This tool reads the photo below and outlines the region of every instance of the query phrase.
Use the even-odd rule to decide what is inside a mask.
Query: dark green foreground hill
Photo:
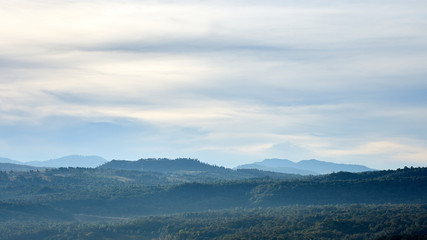
[[[49,169],[44,171],[16,172],[10,173],[0,172],[0,189],[2,193],[0,205],[0,220],[9,219],[14,215],[33,218],[42,218],[46,209],[50,209],[49,217],[57,211],[59,216],[72,216],[76,214],[83,214],[112,217],[132,217],[144,215],[166,214],[235,208],[274,207],[292,205],[358,204],[427,204],[427,168],[408,168],[396,170],[355,173],[341,172],[322,176],[283,180],[284,179],[256,178],[232,181],[226,181],[222,178],[208,177],[209,181],[200,175],[133,171],[104,169],[85,169],[63,168],[61,169]],[[25,206],[25,210],[19,211],[19,205]],[[12,206],[16,207],[13,211],[8,209]]]
[[[164,216],[145,217],[111,223],[96,224],[50,223],[34,222],[24,226],[10,223],[1,226],[0,238],[6,240],[100,240],[115,239],[126,240],[137,239],[141,240],[164,239],[258,239],[295,240],[306,239],[329,240],[347,239],[358,240],[373,239],[396,240],[400,239],[411,240],[427,239],[427,205],[423,205],[360,205],[296,206],[273,208],[241,209],[222,211],[212,211],[200,213],[189,213]]]

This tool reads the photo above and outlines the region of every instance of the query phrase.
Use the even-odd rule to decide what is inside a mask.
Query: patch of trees
[[[387,240],[425,237],[427,226],[427,168],[407,168],[394,170],[359,173],[340,172],[327,175],[285,179],[269,177],[259,170],[191,172],[160,172],[97,168],[61,168],[22,172],[0,172],[0,239],[200,239],[377,239]],[[111,222],[124,218],[136,219],[119,222]],[[175,214],[167,217],[158,215]],[[109,222],[102,224],[98,221]]]
[[[271,208],[237,209],[222,211],[211,211],[199,213],[187,213],[175,215],[146,217],[116,222],[92,224],[85,224],[33,222],[27,225],[18,231],[16,225],[8,224],[0,226],[0,238],[6,240],[36,239],[43,240],[68,240],[121,239],[125,240],[136,239],[271,239],[286,239],[290,240],[309,239],[329,240],[338,239],[364,239],[392,240],[397,239],[424,239],[427,235],[427,205],[386,205],[338,205],[316,206],[296,206]]]
[[[421,204],[427,202],[427,168],[410,168],[393,171],[383,171],[357,174],[343,173],[338,173],[317,177],[285,180],[265,178],[228,181],[218,178],[208,181],[202,177],[194,179],[199,181],[190,181],[191,177],[174,173],[165,173],[101,169],[71,168],[61,168],[42,171],[22,172],[1,172],[0,176],[5,180],[0,182],[1,199],[4,204],[13,204],[17,202],[23,202],[30,205],[43,205],[56,211],[70,214],[84,214],[114,217],[133,217],[137,216],[226,209],[238,207],[250,208],[257,207],[271,207],[293,205],[358,204],[377,204],[392,203]],[[6,214],[2,214],[0,221],[11,218]]]

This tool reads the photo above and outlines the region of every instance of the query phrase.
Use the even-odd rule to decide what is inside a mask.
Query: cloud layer
[[[108,158],[171,157],[197,157],[203,161],[228,166],[274,157],[296,160],[311,158],[347,163],[361,163],[376,168],[392,168],[407,165],[425,166],[427,162],[427,131],[423,124],[427,121],[427,69],[424,65],[427,61],[427,3],[423,1],[317,1],[156,1],[112,0],[80,1],[20,0],[11,2],[0,0],[0,144],[0,152],[5,157],[26,160],[46,159],[68,154],[98,154]]]

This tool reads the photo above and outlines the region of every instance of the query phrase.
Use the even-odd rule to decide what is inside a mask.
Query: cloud
[[[358,148],[345,150],[332,150],[328,152],[328,154],[337,155],[363,155],[384,154],[388,154],[393,155],[402,151],[407,152],[412,152],[416,151],[419,152],[419,150],[424,148],[419,148],[406,145],[394,142],[388,141],[381,141],[377,142],[371,142],[364,144]]]
[[[120,157],[120,152],[136,159],[141,152],[154,157],[189,155],[231,165],[268,156],[272,157],[337,159],[342,162],[362,161],[358,156],[378,156],[377,166],[389,166],[385,158],[390,156],[384,149],[396,149],[394,158],[404,163],[405,158],[420,162],[426,135],[423,124],[427,119],[425,107],[427,33],[425,18],[425,1],[393,1],[385,4],[380,1],[343,1],[332,3],[328,1],[192,1],[112,1],[108,0],[59,2],[47,0],[37,1],[0,1],[0,131],[8,130],[8,137],[0,136],[4,153],[12,156],[19,151],[11,145],[22,143],[42,149],[29,148],[27,152],[36,151],[41,157],[52,144],[52,138],[35,129],[54,125],[58,136],[54,145],[63,152],[69,149],[79,154],[99,150],[101,155]],[[74,138],[65,139],[67,135],[87,130],[91,134],[92,145],[85,146]],[[118,140],[107,141],[102,132],[112,134],[128,144],[118,144]],[[13,135],[25,136],[18,142]],[[388,139],[410,139],[402,142]]]
[[[329,156],[347,157],[356,156],[368,158],[371,158],[372,163],[370,164],[376,165],[380,160],[384,161],[384,157],[389,164],[395,166],[401,164],[404,162],[407,164],[412,164],[422,166],[425,164],[425,160],[427,156],[427,148],[424,146],[416,142],[410,142],[404,143],[397,141],[387,140],[389,141],[380,141],[370,142],[364,143],[359,146],[353,148],[345,149],[326,149],[322,151],[322,154]]]

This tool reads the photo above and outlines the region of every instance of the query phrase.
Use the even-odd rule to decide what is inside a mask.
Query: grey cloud
[[[105,94],[95,91],[91,93],[84,92],[68,91],[69,92],[63,91],[53,91],[43,90],[43,93],[56,99],[62,102],[71,104],[76,105],[87,105],[85,106],[94,105],[138,105],[142,105],[155,104],[150,102],[142,97],[136,98],[130,98],[124,95],[119,95],[113,96],[110,94]]]
[[[43,63],[36,61],[29,61],[17,59],[16,58],[4,57],[0,56],[0,70],[1,68],[3,72],[4,70],[17,69],[23,69],[21,68],[29,69],[33,68],[33,69],[42,67],[46,67],[47,65]]]
[[[37,49],[43,47],[45,55],[28,54],[17,45],[10,52],[13,58],[5,55],[0,57],[1,87],[19,93],[11,97],[0,96],[0,100],[9,104],[12,110],[2,110],[1,114],[30,119],[32,115],[25,110],[44,111],[39,125],[16,123],[16,127],[0,126],[11,146],[23,144],[40,147],[40,152],[55,148],[98,151],[102,155],[114,155],[114,151],[151,154],[155,157],[163,157],[169,154],[191,154],[189,149],[195,146],[201,149],[208,145],[219,151],[201,150],[197,153],[214,161],[213,156],[220,158],[249,158],[251,154],[226,153],[229,146],[272,143],[272,149],[261,153],[286,156],[289,149],[297,156],[310,148],[287,140],[260,139],[259,133],[270,134],[318,135],[327,138],[334,138],[337,145],[344,138],[351,139],[341,144],[348,146],[359,141],[406,137],[423,142],[427,134],[424,129],[425,117],[421,110],[427,104],[425,63],[427,48],[425,30],[425,1],[394,1],[386,3],[378,1],[339,1],[221,1],[226,7],[216,9],[217,14],[232,5],[243,12],[221,16],[212,15],[190,30],[181,32],[177,28],[192,24],[189,18],[173,27],[169,34],[167,15],[179,15],[169,6],[161,17],[163,29],[148,30],[146,38],[141,38],[140,25],[125,21],[117,25],[120,29],[85,39],[84,32],[70,23],[63,31],[66,37],[81,33],[84,39],[77,41],[49,36],[49,29],[41,29],[38,40],[27,44]],[[188,114],[189,118],[178,123],[163,116],[149,124],[133,119],[110,117],[108,112],[103,116],[93,115],[80,118],[66,115],[85,115],[99,107],[120,114],[116,107],[124,107],[129,112],[137,112],[142,106],[161,111],[173,110],[175,115]],[[139,80],[140,72],[126,69],[126,65],[141,60],[141,66],[153,57],[161,64],[163,59],[173,58],[176,62],[189,56],[192,60],[185,64],[205,63],[204,67],[193,72],[191,66],[175,75],[171,74],[165,81],[161,66]],[[232,112],[230,119],[191,119],[191,111],[207,110],[212,107]],[[295,8],[300,11],[282,19],[286,11],[269,16],[272,7]],[[31,80],[31,84],[14,85],[13,76],[16,72],[22,78]],[[269,6],[259,11],[244,12],[246,4]],[[214,7],[218,2],[190,1],[185,4]],[[33,90],[42,92],[43,98],[23,92],[22,88]],[[149,83],[157,80],[159,84],[146,91],[143,81]],[[155,21],[158,18],[138,18],[131,15],[128,20]],[[187,82],[172,78],[191,78],[193,73],[198,79]],[[244,132],[252,134],[250,138],[238,135]],[[21,151],[16,147],[12,147],[11,154]],[[382,12],[379,6],[387,7],[388,11]],[[51,66],[59,67],[55,72],[50,71]],[[118,84],[107,84],[103,81],[113,81]],[[183,2],[167,1],[178,5]],[[95,88],[104,84],[103,90]],[[211,137],[217,133],[223,137]],[[39,105],[46,108],[31,108]],[[62,109],[67,113],[56,113]],[[18,33],[14,39],[21,39]]]
[[[197,55],[201,54],[203,55],[210,54],[219,55],[224,54],[228,55],[233,54],[247,55],[249,57],[253,57],[261,59],[283,59],[284,56],[286,59],[303,60],[323,57],[322,50],[311,49],[294,47],[290,47],[267,44],[260,44],[242,41],[243,40],[219,39],[214,40],[208,37],[204,38],[193,38],[181,40],[160,40],[157,42],[146,42],[143,40],[139,41],[117,42],[81,47],[77,47],[84,51],[117,52],[126,52],[138,54],[153,53],[163,55],[180,55],[184,54]]]

